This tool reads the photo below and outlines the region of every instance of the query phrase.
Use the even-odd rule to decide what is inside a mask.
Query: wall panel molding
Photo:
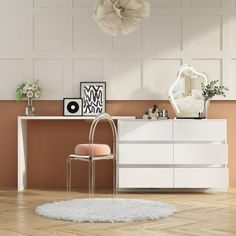
[[[207,74],[210,80],[218,79],[231,90],[225,99],[236,99],[236,73],[235,69],[236,47],[236,0],[150,0],[151,6],[151,16],[143,21],[139,29],[131,34],[114,38],[102,32],[92,19],[94,0],[0,0],[0,74],[7,88],[0,88],[0,100],[14,99],[14,90],[20,81],[38,77],[42,83],[44,88],[42,99],[60,100],[64,97],[79,96],[78,87],[80,82],[90,80],[107,82],[107,99],[112,100],[138,100],[167,99],[167,89],[172,80],[174,81],[179,65],[183,63],[191,64],[197,69]],[[11,67],[20,73],[15,74],[7,69]]]

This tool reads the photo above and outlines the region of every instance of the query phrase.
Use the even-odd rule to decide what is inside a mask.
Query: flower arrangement
[[[228,88],[222,85],[217,86],[216,84],[220,81],[219,80],[215,80],[205,85],[202,83],[201,82],[202,94],[204,100],[203,102],[202,117],[203,118],[207,118],[207,110],[209,105],[210,99],[217,95],[220,95],[224,97],[226,96],[225,91],[228,91]]]
[[[205,101],[206,100],[207,100],[212,98],[217,95],[220,95],[224,97],[226,96],[225,91],[228,91],[228,88],[222,85],[217,86],[216,84],[220,81],[219,80],[215,80],[205,85],[202,82],[201,86],[202,90],[202,95]]]
[[[16,90],[16,100],[20,101],[24,99],[29,99],[38,98],[40,97],[42,88],[41,87],[39,84],[39,80],[35,80],[37,81],[29,81],[20,83]]]

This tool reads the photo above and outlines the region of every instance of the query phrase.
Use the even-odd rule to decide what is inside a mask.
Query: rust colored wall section
[[[55,187],[53,188],[65,187],[66,181],[66,169],[65,165],[68,154],[72,152],[76,144],[87,142],[90,121],[30,121],[28,124],[28,187],[37,188]],[[17,116],[24,114],[25,102],[5,101],[0,101],[0,108],[1,112],[0,121],[0,187],[16,187],[17,179]],[[209,118],[225,118],[228,122],[229,165],[230,169],[230,186],[236,187],[236,147],[235,143],[236,137],[236,101],[211,101],[209,112]],[[141,118],[144,112],[155,103],[161,108],[167,108],[171,118],[175,117],[173,111],[168,101],[107,101],[107,112],[113,115],[129,115]],[[96,183],[97,187],[112,187],[112,166],[110,161],[102,161],[97,164],[96,169]],[[62,101],[35,101],[36,115],[62,115]],[[83,187],[87,186],[88,180],[88,172],[87,163],[75,162],[73,166],[73,187]],[[98,127],[97,138],[97,142],[106,143],[111,142],[111,137],[108,125],[103,123]]]

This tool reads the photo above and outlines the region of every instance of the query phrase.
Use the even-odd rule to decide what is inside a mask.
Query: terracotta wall
[[[29,187],[65,187],[65,161],[68,154],[73,151],[75,143],[86,142],[90,124],[89,122],[67,121],[29,121],[28,126],[28,177]],[[25,102],[18,103],[14,101],[0,101],[0,112],[1,110],[0,122],[0,187],[16,187],[17,179],[17,116],[24,114]],[[228,122],[229,165],[230,169],[230,186],[236,187],[236,147],[235,143],[236,137],[236,101],[211,101],[209,112],[209,118],[226,118]],[[140,118],[145,110],[150,107],[155,103],[161,108],[167,108],[171,118],[175,117],[168,101],[107,101],[107,112],[113,115],[133,115]],[[97,174],[96,183],[98,187],[111,187],[112,183],[112,170],[110,162],[102,162],[97,165],[96,174]],[[37,115],[62,115],[62,101],[36,101],[35,106],[37,111]],[[73,180],[74,186],[87,186],[87,168],[86,163],[75,163],[73,170],[74,171]],[[108,128],[104,123],[99,127],[98,142],[104,142],[111,139]]]

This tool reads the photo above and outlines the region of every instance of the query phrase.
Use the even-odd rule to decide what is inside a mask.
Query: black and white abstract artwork
[[[106,83],[104,82],[81,82],[80,85],[81,98],[83,99],[83,115],[86,116],[92,116],[100,114],[105,112],[106,98]]]

